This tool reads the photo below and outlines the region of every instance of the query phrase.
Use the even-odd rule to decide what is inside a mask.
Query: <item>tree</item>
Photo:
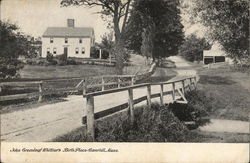
[[[112,18],[112,24],[114,25],[111,25],[114,31],[115,39],[115,43],[114,52],[116,56],[116,61],[117,73],[120,74],[122,73],[124,59],[123,57],[125,53],[123,45],[125,44],[121,38],[123,32],[126,26],[127,19],[128,17],[131,0],[62,0],[61,3],[62,6],[66,6],[73,5],[79,6],[83,5],[91,7],[98,7],[98,6],[102,8],[100,12],[97,12],[103,15],[101,16],[107,16]]]
[[[130,18],[128,22],[126,34],[127,36],[127,44],[129,48],[138,52],[139,51],[143,41],[142,34],[146,28],[150,25],[152,20],[156,30],[153,30],[153,35],[154,35],[152,43],[153,51],[152,56],[154,60],[159,59],[173,55],[177,55],[178,51],[178,48],[182,43],[184,35],[182,30],[183,26],[181,23],[180,10],[178,6],[180,5],[178,0],[174,1],[170,0],[137,0],[133,5],[133,9],[132,9]]]
[[[19,73],[17,73],[20,68],[22,68],[20,61],[18,61],[18,57],[21,56],[30,56],[34,53],[30,50],[34,48],[30,45],[30,41],[27,39],[28,37],[18,32],[18,27],[15,25],[8,22],[0,21],[0,78],[10,78],[17,77]]]
[[[141,54],[144,56],[146,56],[146,61],[148,64],[148,59],[151,58],[152,58],[153,54],[153,47],[154,49],[153,45],[154,45],[153,41],[154,39],[155,25],[152,21],[146,28],[145,27],[142,33],[142,37]]]
[[[203,57],[203,50],[207,50],[211,48],[210,44],[204,39],[206,38],[199,38],[195,35],[193,34],[186,37],[184,42],[181,46],[179,50],[179,54],[189,61],[201,61]]]
[[[207,33],[207,37],[215,41],[218,41],[223,47],[226,52],[227,52],[228,56],[232,57],[236,61],[241,61],[247,58],[249,59],[249,5],[247,0],[230,0],[222,1],[200,0],[194,0],[193,7],[191,7],[191,11],[193,22],[200,22],[209,29]]]
[[[107,51],[110,55],[114,53],[112,51],[114,47],[115,42],[114,44],[113,38],[113,34],[112,32],[107,34],[106,33],[103,37],[102,35],[102,40],[100,46],[101,48]]]

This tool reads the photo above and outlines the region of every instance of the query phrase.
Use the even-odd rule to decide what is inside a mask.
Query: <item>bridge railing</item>
[[[163,100],[165,95],[172,94],[173,101],[177,101],[180,99],[176,99],[176,97],[177,91],[181,97],[184,101],[185,102],[186,100],[184,95],[188,88],[191,92],[191,90],[196,88],[197,83],[196,76],[191,76],[193,77],[186,77],[175,80],[170,81],[151,84],[150,83],[146,83],[129,86],[128,87],[111,89],[97,92],[86,92],[86,87],[87,86],[83,85],[83,97],[86,98],[86,104],[87,114],[84,118],[83,116],[83,121],[84,125],[86,122],[87,129],[87,133],[88,140],[93,141],[95,137],[94,132],[95,125],[95,120],[105,117],[122,110],[128,108],[129,112],[129,118],[132,124],[133,123],[134,123],[135,118],[134,113],[134,105],[146,100],[149,107],[151,107],[151,99],[153,98],[160,97],[160,104],[162,105],[164,104],[164,100]],[[125,103],[115,107],[99,112],[95,113],[94,102],[94,97],[102,95],[114,93],[118,92],[122,92],[123,91],[127,91],[128,93],[128,103]],[[143,88],[143,87],[147,89],[145,95],[136,99],[134,99],[133,92],[133,90],[139,88]],[[151,88],[153,85],[160,86],[160,92],[158,93],[152,94],[151,92]],[[169,91],[164,91],[164,86],[166,85],[171,85],[172,87],[173,88]],[[181,87],[179,88],[175,87],[177,83],[181,83]]]

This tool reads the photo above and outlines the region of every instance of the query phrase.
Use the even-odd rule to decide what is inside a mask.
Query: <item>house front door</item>
[[[68,47],[64,47],[64,53],[67,57],[68,55]]]

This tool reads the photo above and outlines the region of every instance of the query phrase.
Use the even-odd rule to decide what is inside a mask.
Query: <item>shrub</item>
[[[104,119],[96,123],[96,128],[95,133],[97,142],[185,142],[188,131],[186,127],[174,116],[172,112],[167,109],[165,105],[161,107],[157,104],[152,104],[152,107],[150,109],[147,107],[143,107],[135,109],[135,121],[134,125],[130,125],[130,120],[127,114],[129,113],[125,111],[121,113],[118,113],[110,117]],[[82,128],[78,129],[65,135],[58,137],[53,141],[60,142],[60,141],[67,142],[74,142],[87,141],[84,132],[87,132]]]
[[[53,55],[54,54],[48,53],[46,57],[46,59],[48,62],[52,62],[54,58]]]
[[[68,59],[67,61],[67,65],[75,65],[80,64],[78,63],[73,59]]]
[[[209,112],[210,112],[212,108],[212,103],[210,102],[214,99],[206,97],[204,92],[200,91],[194,91],[196,90],[188,92],[185,96],[187,98],[188,104],[181,104],[179,103],[169,104],[169,107],[176,117],[177,117],[182,121],[192,121],[196,122],[196,127],[198,127],[198,125],[202,125],[208,122],[208,120],[202,120],[202,117],[207,116]]]
[[[99,58],[99,50],[95,47],[91,47],[90,52],[90,57],[93,58]]]

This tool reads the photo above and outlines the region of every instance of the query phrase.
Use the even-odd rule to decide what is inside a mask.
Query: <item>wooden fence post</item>
[[[151,87],[150,83],[147,87],[147,104],[150,109],[151,107]]]
[[[192,78],[190,78],[190,91],[192,90],[192,86],[191,88],[192,84]]]
[[[160,84],[160,104],[163,105],[163,84]]]
[[[92,96],[87,96],[86,101],[87,99],[87,141],[94,141],[95,139],[95,132],[94,117],[94,97]]]
[[[103,75],[101,79],[102,81],[102,90],[103,92],[105,88],[104,87],[105,82],[104,79]]]
[[[134,122],[134,109],[133,94],[133,89],[129,88],[128,91],[128,95],[129,97],[128,102],[130,114],[130,121],[132,125]]]
[[[122,87],[121,86],[120,83],[121,85],[121,81],[120,76],[117,77],[118,79],[117,78],[118,82],[118,88]]]
[[[39,95],[38,102],[42,102],[42,95],[43,89],[43,85],[42,80],[40,84],[39,82]]]
[[[131,79],[131,85],[134,85],[135,80],[134,82],[135,78],[134,80],[135,76],[132,76]]]
[[[186,79],[182,80],[182,91],[185,96],[185,80]]]
[[[175,83],[173,81],[172,86],[172,90],[173,88],[172,93],[173,101],[175,101]]]
[[[197,80],[195,75],[194,80],[194,84],[196,90],[197,84]]]
[[[87,92],[87,88],[86,81],[84,78],[82,84],[83,85],[82,90],[83,88],[83,94],[84,96]]]

